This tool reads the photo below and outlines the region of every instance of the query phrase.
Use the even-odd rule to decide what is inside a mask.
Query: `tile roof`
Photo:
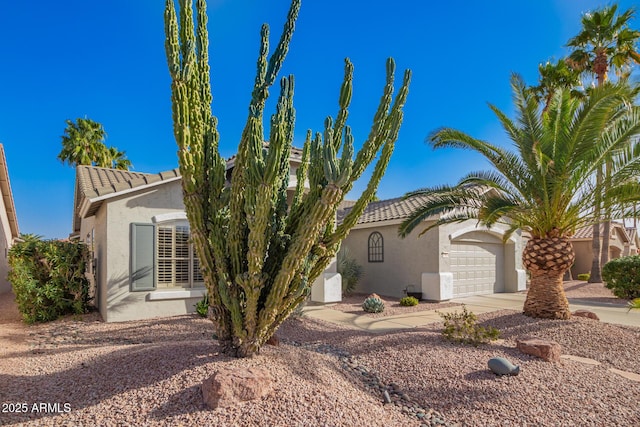
[[[181,176],[177,168],[172,170],[155,174],[140,173],[106,168],[102,168],[90,166],[78,166],[77,171],[78,182],[83,196],[90,199],[112,193],[116,193],[125,190],[131,189],[156,182]]]
[[[292,145],[290,155],[290,161],[301,161],[302,159],[302,154],[303,150],[301,148],[293,147]],[[227,169],[231,168],[235,163],[236,155],[234,155],[230,157],[230,158],[226,160],[226,165]],[[269,147],[269,143],[270,142],[266,141],[263,144],[264,149]]]
[[[19,237],[19,231],[17,218],[13,196],[10,183],[6,158],[3,145],[0,143],[0,191],[3,201],[8,219],[10,230],[9,229],[10,235],[5,236],[9,243],[11,243],[13,239]]]
[[[80,210],[86,199],[90,202],[90,207],[85,216],[90,216],[96,212],[102,204],[101,200],[112,196],[116,196],[120,193],[127,190],[132,190],[147,185],[157,183],[159,184],[170,179],[180,177],[179,168],[155,174],[142,173],[83,165],[76,168],[76,185],[74,203],[74,210],[73,229],[76,234],[80,229]]]
[[[427,200],[427,196],[421,195],[417,195],[405,199],[401,197],[397,198],[372,202],[367,206],[357,222],[357,224],[361,224],[392,220],[398,220],[407,218],[413,212],[418,208]],[[338,213],[338,222],[341,222],[351,209],[353,205],[342,209]]]
[[[585,240],[593,238],[593,227],[592,225],[579,228],[571,238],[575,240]],[[630,236],[627,229],[621,224],[616,222],[611,222],[612,226],[611,231],[618,229],[626,242],[630,241]],[[600,235],[602,235],[604,231],[604,224],[600,224]]]

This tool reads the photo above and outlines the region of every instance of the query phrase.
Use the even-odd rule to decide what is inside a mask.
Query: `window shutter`
[[[147,224],[131,223],[131,236],[130,241],[131,245],[130,268],[130,275],[131,291],[147,291],[156,289],[155,254],[155,224]]]

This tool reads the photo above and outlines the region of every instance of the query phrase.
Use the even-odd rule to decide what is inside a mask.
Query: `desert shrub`
[[[584,273],[582,274],[578,274],[577,277],[578,280],[587,281],[590,279],[590,273]]]
[[[9,261],[10,269],[8,278],[12,285],[18,306],[24,321],[28,323],[50,321],[69,313],[80,314],[88,311],[89,295],[89,283],[84,274],[88,257],[87,247],[82,243],[49,240],[45,241],[34,238],[25,240],[14,245],[9,252]]]
[[[444,319],[444,329],[442,333],[447,340],[478,346],[479,344],[486,343],[498,339],[500,332],[495,328],[490,326],[486,328],[477,324],[477,316],[473,313],[467,311],[466,306],[463,305],[463,309],[462,313],[455,312],[449,313],[437,313]]]
[[[371,313],[379,313],[384,311],[384,302],[379,298],[373,297],[369,297],[363,302],[362,307],[364,311]]]
[[[612,291],[617,298],[630,299],[640,298],[640,256],[635,256],[628,256],[615,259],[605,264],[602,270],[602,277],[606,287]]]
[[[419,300],[417,298],[410,296],[406,297],[404,297],[400,300],[399,304],[402,306],[414,306],[419,304]]]
[[[343,247],[337,255],[337,271],[342,275],[342,291],[344,295],[350,295],[355,289],[363,274],[363,267],[351,256],[348,247]]]
[[[640,298],[636,298],[634,299],[628,303],[628,306],[630,312],[633,309],[640,309]]]
[[[205,294],[202,300],[201,300],[195,305],[197,314],[202,317],[206,318],[208,314],[209,303],[208,296],[209,295]]]

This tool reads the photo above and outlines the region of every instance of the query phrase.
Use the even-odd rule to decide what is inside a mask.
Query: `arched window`
[[[384,251],[383,236],[378,232],[374,232],[369,235],[368,241],[368,262],[384,262]]]

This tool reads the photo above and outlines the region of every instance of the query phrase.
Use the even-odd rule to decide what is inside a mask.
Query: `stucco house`
[[[79,165],[76,172],[73,230],[71,237],[86,242],[90,249],[93,260],[88,273],[92,279],[96,304],[104,320],[109,322],[171,316],[193,312],[196,304],[205,294],[204,283],[190,238],[189,226],[184,208],[179,169],[153,174],[142,173]],[[341,281],[334,261],[314,284],[312,293],[318,301],[327,302],[340,298]],[[297,183],[295,173],[301,161],[301,150],[293,149],[291,154],[289,190],[292,195]],[[235,161],[234,156],[227,161],[227,179],[231,177]]]
[[[370,203],[343,243],[359,264],[363,266],[364,274],[355,291],[398,297],[404,296],[404,292],[408,287],[410,292],[421,292],[423,299],[441,301],[456,297],[504,292],[517,292],[526,289],[526,273],[522,266],[522,238],[519,233],[513,234],[504,244],[503,239],[506,228],[497,226],[490,229],[478,226],[477,221],[468,221],[436,227],[418,238],[424,227],[418,227],[404,239],[398,238],[398,227],[424,200],[424,196],[416,196],[406,199],[398,198]],[[344,216],[349,209],[348,205],[340,212]],[[425,226],[436,219],[425,220]]]
[[[634,255],[638,254],[639,244],[637,230],[632,227],[625,227],[624,224],[612,221],[610,231],[609,259],[614,259],[623,256]],[[575,253],[575,261],[571,269],[572,278],[577,278],[578,274],[590,273],[593,257],[592,245],[593,237],[593,226],[587,226],[579,229],[576,232],[570,239],[573,245]],[[604,225],[600,224],[600,237],[604,230]]]
[[[9,178],[7,163],[3,145],[0,143],[0,246],[0,293],[11,291],[11,285],[7,280],[9,266],[8,265],[8,252],[14,242],[19,236],[19,230],[13,196]]]

